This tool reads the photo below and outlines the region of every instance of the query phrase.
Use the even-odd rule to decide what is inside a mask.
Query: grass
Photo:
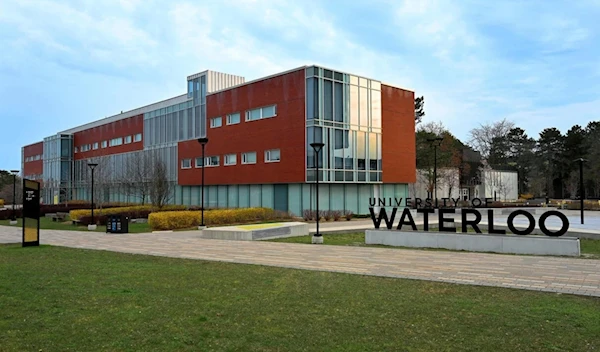
[[[75,231],[88,231],[86,226],[76,226],[72,224],[70,220],[62,221],[52,221],[52,219],[48,217],[40,217],[40,229],[62,230]],[[140,233],[151,232],[150,226],[146,223],[129,223],[129,233]],[[10,225],[9,220],[0,220],[0,225],[22,227],[22,218],[18,218],[17,221],[18,221],[17,225]],[[106,232],[106,226],[97,226],[96,232]]]
[[[427,250],[439,250],[446,251],[446,249],[428,248],[413,248],[378,245],[370,245],[365,243],[365,232],[351,232],[353,233],[331,234],[324,234],[324,244],[331,245],[340,245],[361,246],[374,247],[397,248]],[[580,243],[582,256],[587,259],[600,259],[600,240],[580,239]],[[276,242],[297,243],[310,244],[311,242],[312,235],[310,236],[302,236],[267,240],[269,241]]]
[[[167,258],[46,246],[23,248],[13,245],[0,246],[0,351],[98,351],[154,350],[167,351],[550,351],[590,351],[600,349],[600,299],[511,289],[473,286],[236,264]]]

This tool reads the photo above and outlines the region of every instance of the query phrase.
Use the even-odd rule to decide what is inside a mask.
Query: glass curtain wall
[[[307,142],[306,147],[307,183],[316,181],[315,168],[315,154],[310,144],[314,142],[322,142],[326,145],[319,154],[319,180],[324,182],[381,183],[382,176],[381,150],[382,146],[381,109],[381,82],[316,67],[308,67],[306,71],[306,96]]]
[[[62,135],[57,135],[45,138],[43,142],[44,146],[43,160],[43,185],[42,196],[44,203],[49,204],[59,203],[71,199],[72,186],[73,137],[72,135]]]
[[[179,141],[199,138],[200,134],[200,121],[194,118],[193,111],[193,100],[152,111],[144,114],[144,148],[158,147],[176,143]]]

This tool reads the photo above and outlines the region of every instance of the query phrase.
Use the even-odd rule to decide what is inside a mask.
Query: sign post
[[[40,183],[32,180],[23,179],[23,207],[22,211],[23,235],[23,247],[34,246],[39,246],[40,220]]]

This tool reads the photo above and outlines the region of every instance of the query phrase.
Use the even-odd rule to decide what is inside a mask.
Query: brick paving
[[[254,241],[229,241],[198,238],[198,232],[149,233],[141,234],[109,234],[74,231],[41,230],[41,243],[59,246],[181,258],[283,267],[290,268],[436,281],[464,284],[505,287],[600,297],[600,260],[552,257],[526,256],[479,253],[378,248],[297,244]],[[21,229],[0,225],[0,243],[17,243],[21,241]]]

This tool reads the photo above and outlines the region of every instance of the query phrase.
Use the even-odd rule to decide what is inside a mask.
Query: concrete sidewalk
[[[506,287],[551,292],[576,294],[600,297],[600,260],[491,254],[481,253],[416,250],[363,247],[298,244],[255,241],[233,241],[201,239],[196,231],[184,232],[132,234],[121,235],[73,231],[41,230],[41,243],[59,246],[181,258],[283,267],[310,270],[338,272],[387,277],[404,278],[476,285]],[[19,228],[0,226],[0,242],[21,242],[21,233]]]

